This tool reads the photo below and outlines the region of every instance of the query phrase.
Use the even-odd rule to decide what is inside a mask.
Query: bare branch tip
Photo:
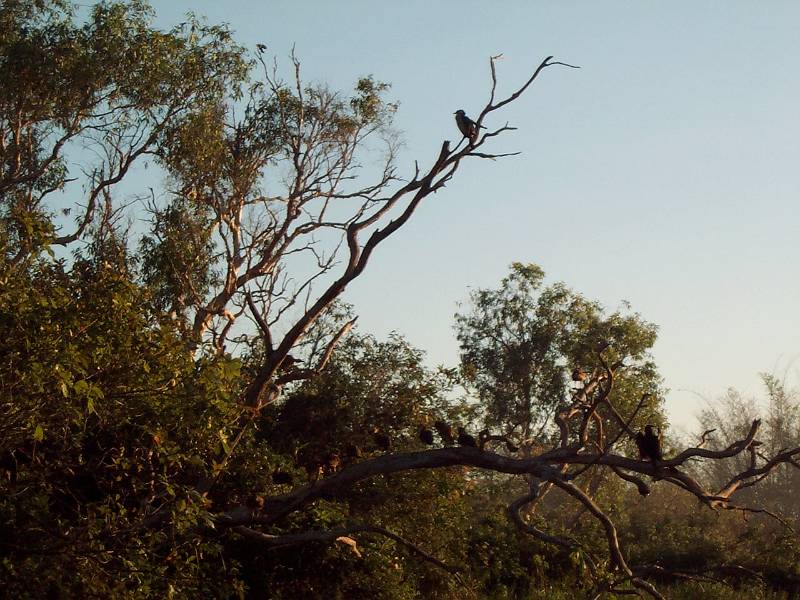
[[[547,58],[544,66],[548,67],[557,65],[575,69],[579,69],[582,67],[559,61],[551,61],[552,56]]]

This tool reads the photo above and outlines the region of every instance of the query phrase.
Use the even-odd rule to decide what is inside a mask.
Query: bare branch
[[[693,457],[700,457],[713,459],[726,458],[736,455],[746,449],[753,440],[760,426],[760,419],[754,420],[748,433],[744,439],[736,441],[723,450],[715,451],[702,448],[690,448],[684,451],[669,461],[664,461],[664,465],[678,465]]]
[[[616,528],[611,520],[585,492],[573,484],[559,479],[553,479],[553,484],[583,504],[594,517],[600,522],[604,529],[608,545],[609,553],[613,566],[619,569],[626,574],[632,574],[620,549]]]
[[[335,349],[339,342],[352,328],[359,317],[355,317],[343,325],[337,333],[331,339],[320,357],[316,366],[311,369],[299,369],[285,375],[278,377],[277,384],[280,385],[293,381],[297,381],[312,378],[322,372],[332,356]]]
[[[709,438],[710,434],[711,434],[716,431],[716,428],[712,429],[706,430],[702,433],[700,441],[696,445],[697,448],[702,448],[707,442]]]
[[[250,292],[245,292],[245,298],[249,308],[264,338],[266,348],[268,353],[272,353],[273,349],[272,338],[269,326],[266,322],[258,309],[253,302]]]

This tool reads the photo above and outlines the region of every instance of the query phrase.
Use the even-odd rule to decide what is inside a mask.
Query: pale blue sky
[[[488,56],[503,53],[499,68],[501,92],[520,84],[546,55],[583,67],[579,70],[549,68],[527,94],[488,124],[501,125],[506,119],[519,129],[493,146],[499,151],[523,151],[522,156],[465,165],[454,182],[422,206],[408,227],[378,251],[364,277],[346,291],[361,317],[360,329],[383,334],[395,328],[428,353],[432,363],[454,364],[458,355],[451,317],[470,287],[495,286],[512,261],[537,262],[554,282],[559,280],[613,309],[624,299],[661,329],[655,355],[671,392],[666,406],[677,425],[689,425],[700,404],[693,392],[715,396],[731,385],[751,394],[759,392],[757,372],[787,367],[800,356],[800,240],[800,77],[800,2],[487,2],[265,1],[189,2],[172,0],[155,2],[160,27],[172,26],[190,9],[214,22],[229,22],[239,42],[253,48],[259,41],[284,58],[294,44],[307,78],[347,89],[357,77],[368,74],[393,84],[391,96],[401,102],[396,122],[407,143],[399,165],[409,171],[415,158],[429,161],[444,138],[457,139],[452,112],[460,107],[475,114],[488,97]]]

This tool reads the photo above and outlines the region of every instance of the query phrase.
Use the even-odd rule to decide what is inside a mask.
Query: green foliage
[[[431,372],[422,366],[423,352],[410,346],[401,336],[394,334],[383,343],[370,336],[351,335],[339,346],[335,359],[322,376],[307,383],[288,396],[275,418],[274,438],[284,452],[319,455],[332,450],[342,451],[344,443],[351,443],[365,449],[374,448],[373,433],[375,428],[389,435],[395,443],[416,445],[417,428],[443,404],[443,396],[452,383],[448,372]],[[267,413],[266,419],[274,418]]]
[[[116,270],[95,268],[93,262],[79,258],[68,272],[62,263],[36,263],[28,277],[7,282],[0,297],[2,412],[0,520],[2,556],[16,556],[18,560],[2,562],[2,578],[16,597],[41,597],[50,589],[81,590],[86,594],[119,597],[210,590],[226,595],[225,586],[214,581],[216,566],[204,563],[219,553],[218,543],[182,540],[182,534],[205,520],[206,503],[193,489],[201,459],[216,450],[215,432],[224,430],[238,376],[238,362],[222,359],[195,362],[169,321],[158,323],[147,317],[145,293]],[[172,532],[140,529],[141,520],[160,512],[172,514]],[[69,533],[69,545],[61,540]]]
[[[142,272],[144,281],[151,289],[156,310],[164,312],[174,311],[181,316],[188,305],[199,303],[218,279],[212,267],[214,248],[211,238],[210,218],[203,212],[203,207],[181,199],[177,199],[163,210],[156,210],[151,234],[143,237],[140,243],[140,253],[142,257]]]
[[[92,149],[99,161],[81,166],[89,181],[89,206],[94,206],[100,194],[118,182],[137,158],[154,151],[158,137],[193,104],[212,104],[222,95],[237,87],[247,68],[226,29],[192,22],[188,32],[180,28],[166,33],[151,28],[151,10],[144,2],[115,2],[94,4],[86,22],[76,22],[67,3],[24,0],[5,3],[0,8],[0,78],[5,82],[0,91],[0,237],[4,251],[17,261],[40,252],[57,234],[52,222],[52,210],[44,200],[54,192],[65,188],[72,179],[67,154],[80,147]]]
[[[570,374],[576,366],[588,372],[600,366],[595,350],[599,342],[610,342],[610,348],[603,354],[607,362],[625,361],[628,366],[615,383],[616,406],[625,414],[631,412],[643,393],[648,392],[654,396],[636,422],[660,422],[660,380],[649,352],[656,339],[656,326],[646,322],[636,313],[617,312],[607,315],[598,303],[590,301],[560,283],[544,287],[544,273],[538,266],[513,263],[510,274],[503,279],[498,289],[482,289],[471,292],[469,310],[456,315],[456,329],[461,348],[462,373],[483,407],[486,424],[527,439],[533,437],[543,441],[551,430],[553,413],[567,398],[571,388]]]
[[[0,7],[0,379],[0,588],[6,597],[208,598],[559,599],[588,593],[586,553],[603,556],[606,542],[598,525],[558,492],[547,495],[531,523],[581,540],[581,549],[556,550],[517,531],[504,514],[509,501],[529,489],[522,478],[461,467],[411,470],[359,479],[258,528],[260,542],[233,525],[236,516],[266,515],[265,505],[353,465],[385,454],[374,434],[389,436],[392,454],[424,451],[418,428],[442,417],[450,422],[483,422],[492,429],[545,443],[552,412],[570,397],[572,368],[597,369],[597,342],[610,342],[605,359],[628,365],[614,383],[615,404],[627,415],[645,391],[655,396],[632,424],[661,423],[659,377],[650,355],[657,329],[627,308],[611,313],[562,284],[546,285],[540,267],[515,263],[498,288],[474,291],[469,309],[456,317],[462,369],[427,368],[424,353],[395,333],[383,341],[354,331],[340,341],[324,371],[301,383],[291,382],[299,367],[283,362],[267,382],[279,392],[261,409],[242,401],[248,385],[276,354],[272,343],[246,336],[234,355],[204,342],[218,333],[202,319],[251,308],[240,295],[247,289],[265,307],[271,326],[303,300],[288,291],[298,253],[289,242],[305,225],[280,216],[306,214],[314,201],[368,197],[364,211],[379,205],[381,187],[395,176],[388,162],[382,184],[351,193],[335,186],[353,180],[363,161],[353,159],[368,134],[384,136],[390,156],[395,140],[390,129],[395,106],[384,99],[389,86],[366,76],[346,95],[320,85],[285,84],[265,70],[265,81],[252,82],[251,62],[225,29],[194,18],[168,32],[154,29],[150,6],[138,0],[94,4],[79,21],[71,4],[56,0],[6,0]],[[595,466],[578,480],[617,523],[631,563],[707,571],[734,563],[762,575],[758,586],[731,575],[732,589],[703,581],[672,587],[675,598],[796,595],[799,581],[797,540],[765,520],[702,510],[658,480],[645,500]],[[165,203],[151,194],[151,228],[140,239],[128,240],[113,190],[136,162],[154,156],[171,189]],[[797,442],[798,412],[795,395],[774,378],[765,378],[770,404],[767,418],[770,452]],[[298,358],[319,357],[350,316],[347,305],[333,303],[293,349]],[[271,537],[362,525],[383,527],[408,542],[364,531],[327,543],[273,546]],[[58,215],[60,191],[74,193],[86,208],[69,228]],[[290,163],[298,179],[279,196],[266,193],[275,172]],[[784,507],[797,484],[778,472],[766,482]],[[79,239],[86,243],[67,260],[56,258],[54,248]],[[325,275],[329,264],[313,241],[307,246]],[[452,399],[457,381],[474,393],[468,401]],[[731,425],[734,434],[742,424],[722,413],[705,416]],[[458,573],[445,573],[427,554]],[[702,474],[724,480],[726,470]],[[757,503],[772,501],[748,491]]]

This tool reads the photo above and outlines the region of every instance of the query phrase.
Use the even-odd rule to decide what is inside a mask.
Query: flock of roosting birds
[[[435,431],[444,447],[454,446],[471,447],[483,451],[491,442],[501,442],[509,453],[517,453],[520,447],[507,437],[502,435],[493,435],[488,428],[480,431],[477,438],[470,434],[461,426],[455,428],[444,420],[438,419],[433,424],[433,429],[429,427],[430,417],[426,417],[426,422],[419,427],[418,438],[425,446],[435,446]],[[322,458],[306,462],[304,466],[311,481],[315,481],[321,476],[334,474],[342,467],[361,459],[365,452],[389,452],[392,447],[392,438],[384,431],[375,426],[372,431],[372,446],[364,448],[351,442],[342,448],[342,452],[329,452]],[[647,424],[643,432],[638,432],[633,438],[638,449],[640,460],[650,461],[655,465],[662,460],[662,448],[661,437],[652,425]],[[273,483],[277,485],[293,485],[294,481],[291,473],[283,470],[275,470],[272,475]],[[572,372],[571,379],[578,384],[584,383],[589,374],[577,366]]]
[[[434,430],[438,435],[443,446],[447,447],[456,445],[484,450],[490,442],[499,441],[503,443],[507,451],[513,453],[518,451],[519,447],[503,435],[491,435],[489,428],[480,431],[477,438],[467,432],[465,428],[461,426],[455,428],[443,420],[435,420],[432,430],[427,424],[420,425],[417,438],[428,447],[436,444]],[[310,480],[315,481],[321,476],[335,473],[343,466],[363,457],[365,453],[374,451],[389,452],[392,447],[392,439],[387,433],[376,427],[372,432],[372,445],[366,448],[360,446],[353,443],[348,443],[341,454],[337,452],[329,452],[322,461],[312,461],[305,466]],[[272,475],[273,483],[280,485],[292,485],[294,481],[291,474],[282,470],[275,470]]]

